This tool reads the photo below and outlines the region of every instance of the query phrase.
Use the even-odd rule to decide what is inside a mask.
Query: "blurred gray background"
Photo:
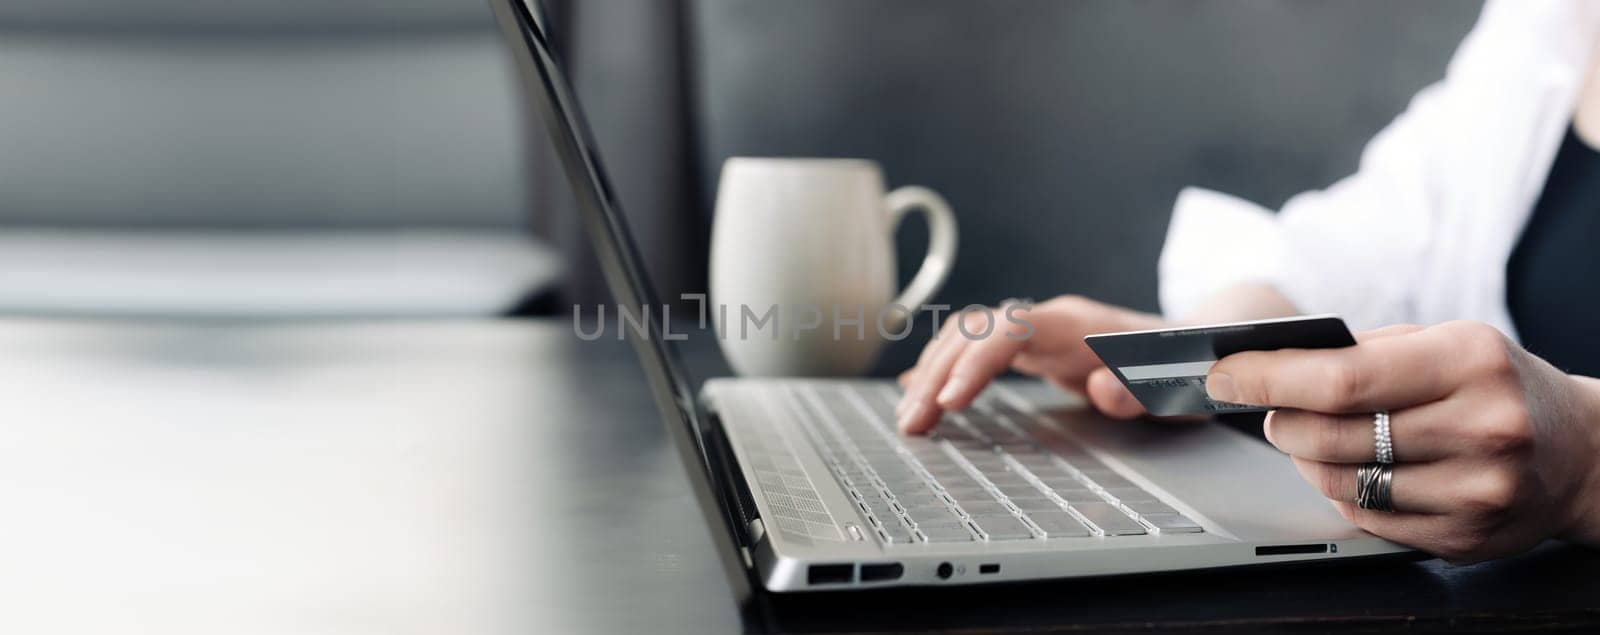
[[[936,188],[951,201],[962,224],[962,254],[944,297],[953,304],[1076,292],[1145,309],[1155,309],[1155,263],[1174,196],[1190,184],[1223,190],[1274,208],[1299,190],[1321,187],[1352,171],[1363,142],[1398,113],[1417,89],[1442,77],[1446,59],[1477,16],[1477,2],[1306,1],[1010,0],[1006,1],[910,0],[767,2],[700,0],[693,3],[697,42],[703,183],[710,188],[722,157],[744,154],[859,156],[881,160],[891,184],[920,183]],[[902,242],[902,270],[916,266],[922,243],[908,235]]]
[[[959,263],[939,300],[953,305],[1075,292],[1144,309],[1155,309],[1155,263],[1175,194],[1189,184],[1227,191],[1273,207],[1297,191],[1324,186],[1354,169],[1359,148],[1423,86],[1441,77],[1448,56],[1475,19],[1480,4],[1455,0],[1385,1],[942,0],[552,0],[555,36],[664,295],[704,288],[706,246],[718,167],[731,155],[863,156],[883,163],[890,185],[926,184],[947,196],[963,230]],[[477,0],[190,2],[179,0],[12,0],[0,11],[0,233],[73,231],[336,235],[424,230],[485,239],[484,246],[459,248],[462,276],[510,269],[471,311],[560,311],[605,297],[571,214],[570,199],[518,97],[488,8]],[[914,219],[900,237],[903,277],[919,263],[926,234]],[[903,363],[911,343],[890,352],[885,368]],[[471,254],[506,249],[489,260]]]

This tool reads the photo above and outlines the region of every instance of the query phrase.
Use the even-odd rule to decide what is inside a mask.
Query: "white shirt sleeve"
[[[1452,59],[1445,79],[1416,94],[1406,111],[1373,138],[1364,149],[1357,172],[1324,189],[1293,196],[1277,214],[1237,198],[1197,188],[1185,189],[1178,197],[1159,265],[1161,305],[1166,316],[1180,319],[1218,291],[1237,284],[1255,282],[1270,283],[1304,313],[1340,313],[1356,330],[1416,320],[1415,291],[1422,277],[1429,250],[1436,247],[1438,216],[1445,207],[1453,145],[1471,133],[1474,115],[1483,116],[1473,103],[1496,74],[1508,30],[1522,30],[1518,38],[1524,43],[1529,21],[1517,15],[1515,3],[1491,3]]]

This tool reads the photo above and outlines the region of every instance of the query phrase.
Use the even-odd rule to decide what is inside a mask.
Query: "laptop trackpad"
[[[1109,420],[1085,408],[1079,400],[1049,388],[1048,392],[1021,385],[1007,386],[1048,412],[1078,440],[1101,451],[1100,459],[1141,484],[1171,495],[1200,519],[1241,540],[1280,540],[1298,536],[1310,539],[1358,538],[1367,535],[1343,519],[1318,490],[1302,479],[1287,455],[1264,443],[1218,424]]]

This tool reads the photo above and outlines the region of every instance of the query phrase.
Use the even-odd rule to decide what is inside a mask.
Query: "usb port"
[[[899,563],[883,563],[879,564],[862,564],[860,572],[860,581],[864,583],[896,580],[902,577],[904,573],[904,566]]]
[[[828,564],[826,565],[811,565],[808,569],[807,581],[809,585],[851,583],[854,575],[854,564]]]

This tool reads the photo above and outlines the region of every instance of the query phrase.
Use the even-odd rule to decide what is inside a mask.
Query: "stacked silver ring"
[[[1390,414],[1386,411],[1376,411],[1374,415],[1374,439],[1376,462],[1383,464],[1393,464],[1394,460],[1390,422]]]
[[[1394,512],[1392,497],[1393,464],[1371,463],[1359,467],[1356,474],[1357,494],[1355,502],[1359,508],[1388,512]]]

